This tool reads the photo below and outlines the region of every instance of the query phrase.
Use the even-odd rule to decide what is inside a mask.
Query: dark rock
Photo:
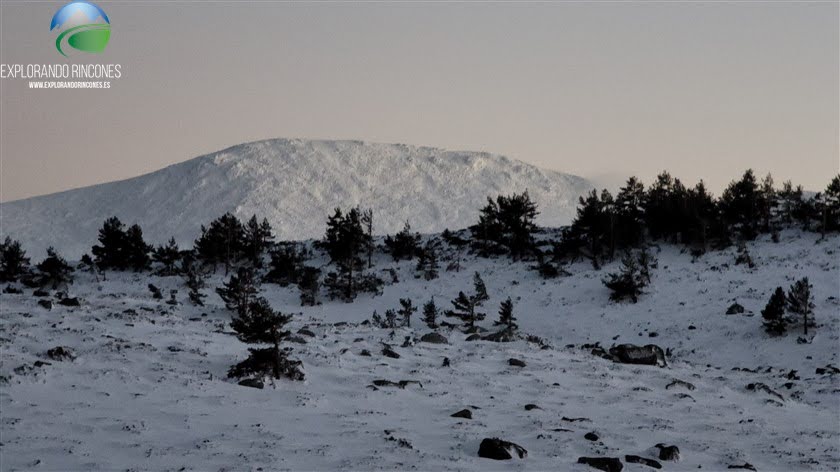
[[[635,463],[645,465],[657,469],[661,469],[662,465],[657,461],[649,459],[634,455],[625,455],[625,462],[630,463]]]
[[[364,349],[358,354],[361,356],[365,356],[370,357],[371,355],[370,351],[366,349]]]
[[[423,342],[437,344],[447,344],[448,342],[446,337],[436,332],[431,332],[424,335],[420,338],[420,341]]]
[[[390,348],[389,347],[385,347],[384,349],[383,347],[382,353],[383,355],[390,358],[399,359],[401,356]]]
[[[508,330],[502,330],[495,333],[490,334],[481,338],[482,340],[494,342],[511,342],[516,340],[516,334]]]
[[[521,367],[525,367],[526,363],[523,361],[518,359],[513,358],[509,359],[508,364],[511,366]]]
[[[726,312],[727,315],[742,314],[745,312],[745,308],[741,305],[737,303],[733,303],[735,304],[730,305]]]
[[[445,357],[442,363],[442,367],[450,367],[450,361],[448,357]]]
[[[303,337],[299,336],[289,336],[287,339],[288,342],[300,344],[306,344],[307,342]]]
[[[656,332],[650,332],[649,331],[648,336],[652,338],[654,337],[658,337],[658,333]]]
[[[53,305],[51,300],[39,300],[38,303],[40,306],[50,311]]]
[[[520,446],[514,443],[497,438],[486,438],[482,440],[479,448],[478,455],[480,457],[497,460],[508,460],[513,458],[514,454],[521,459],[527,457],[527,451]]]
[[[590,441],[597,441],[599,440],[599,436],[595,433],[593,432],[589,432],[584,435],[584,438]]]
[[[631,344],[622,344],[609,349],[609,353],[615,361],[622,363],[646,365],[659,365],[663,366],[667,364],[664,351],[658,346],[651,344],[643,346],[639,346]]]
[[[728,469],[744,469],[752,471],[757,471],[757,469],[752,464],[748,463],[744,463],[743,465],[730,465],[729,464]]]
[[[3,293],[12,294],[22,294],[23,292],[22,290],[15,287],[11,285],[7,285],[3,290]]]
[[[154,299],[160,299],[164,298],[159,288],[154,285],[150,283],[149,285],[148,283],[148,288],[152,294]]]
[[[71,360],[75,358],[75,357],[69,348],[58,346],[47,351],[47,356],[51,359],[56,361]]]
[[[599,457],[580,457],[577,462],[581,464],[586,464],[593,468],[607,472],[619,472],[624,468],[619,458]]]
[[[781,401],[784,401],[784,397],[780,394],[765,384],[760,382],[755,383],[751,383],[746,386],[746,389],[750,391],[762,391],[768,394],[777,398]]]
[[[65,306],[76,307],[80,306],[80,301],[78,298],[74,297],[70,298],[69,297],[67,298],[63,298],[57,302],[61,305]]]
[[[374,380],[372,385],[379,387],[395,387],[403,389],[410,384],[416,384],[422,388],[422,384],[418,381],[410,380],[401,380],[397,382],[386,380]]]
[[[487,332],[487,329],[483,328],[479,326],[472,326],[464,331],[465,334],[478,334]]]
[[[38,297],[46,297],[50,296],[50,292],[42,289],[37,289],[33,291],[33,296]]]
[[[302,328],[297,331],[298,334],[310,337],[315,337],[315,333],[310,330],[305,328]]]
[[[481,340],[481,335],[477,334],[472,334],[466,338],[466,341],[474,341]]]
[[[697,328],[693,325],[689,325],[688,328],[690,330],[694,330]]]
[[[530,411],[536,409],[541,409],[538,405],[534,404],[527,404],[523,407],[526,411]]]
[[[680,461],[680,452],[678,447],[674,445],[667,446],[661,443],[654,446],[659,449],[659,454],[658,458],[661,460],[672,461]]]
[[[468,409],[463,409],[451,415],[451,417],[470,419],[472,419],[472,414],[470,410]]]
[[[264,388],[264,384],[262,380],[258,379],[243,379],[238,383],[239,385],[253,388],[262,389]]]
[[[672,382],[667,385],[666,386],[666,390],[673,388],[680,387],[686,388],[687,389],[691,391],[695,390],[696,387],[692,384],[678,379],[674,379]]]

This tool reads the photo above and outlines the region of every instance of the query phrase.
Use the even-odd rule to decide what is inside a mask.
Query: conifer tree
[[[281,348],[281,344],[291,333],[283,329],[291,320],[291,316],[273,310],[267,301],[260,296],[249,301],[247,307],[243,310],[236,312],[231,323],[231,327],[237,334],[239,340],[248,344],[268,344],[270,347],[256,348],[249,348],[250,357],[230,368],[228,376],[239,378],[254,375],[258,377],[269,375],[276,379],[286,377],[295,380],[304,380],[303,372],[299,369],[300,361],[289,360],[287,350]]]
[[[416,313],[418,308],[414,305],[410,299],[400,299],[400,303],[401,307],[397,312],[401,318],[403,322],[404,326],[411,327],[411,316]]]
[[[611,291],[610,299],[614,301],[619,301],[628,297],[634,303],[638,302],[638,298],[646,284],[640,272],[637,260],[630,252],[627,252],[622,259],[622,265],[619,272],[611,273],[603,280],[604,285],[608,287]]]
[[[373,267],[372,260],[374,249],[374,242],[372,230],[373,230],[373,209],[367,209],[361,213],[361,222],[365,231],[366,237],[367,260],[369,269]]]
[[[615,207],[617,215],[619,233],[618,238],[620,247],[631,247],[636,245],[642,241],[644,236],[644,215],[645,193],[643,184],[635,177],[630,177],[627,181],[624,187],[621,188],[615,199]]]
[[[777,287],[764,309],[761,312],[764,322],[763,322],[765,330],[772,335],[782,335],[786,330],[785,310],[786,304],[786,299],[784,291],[781,287]]]
[[[498,252],[498,248],[502,248],[516,259],[531,253],[534,247],[533,234],[536,229],[535,219],[538,214],[537,208],[526,190],[521,194],[513,194],[509,196],[499,195],[495,201],[488,196],[488,204],[480,210],[479,221],[470,228],[474,239],[478,242],[482,254],[489,255]]]
[[[511,298],[509,297],[501,303],[499,313],[499,319],[493,323],[494,325],[501,326],[510,333],[514,332],[519,326],[515,323],[516,319],[513,314],[513,304]]]
[[[253,301],[258,291],[258,287],[255,278],[253,270],[246,267],[240,267],[235,275],[231,275],[230,280],[223,285],[215,290],[225,303],[227,308],[241,316],[245,315],[250,305]]]
[[[176,275],[178,271],[177,263],[181,257],[180,249],[174,239],[175,238],[170,238],[166,245],[159,246],[152,251],[152,258],[154,262],[160,265],[156,273],[163,276],[169,276]]]
[[[36,266],[39,273],[39,284],[43,287],[49,286],[53,289],[56,289],[63,285],[72,283],[73,279],[72,274],[74,270],[66,261],[65,259],[56,252],[54,248],[51,247],[47,249],[47,257]]]
[[[201,291],[206,287],[206,274],[197,266],[191,253],[190,253],[182,259],[182,266],[180,271],[185,281],[188,291],[188,298],[193,305],[200,306],[204,306],[204,299],[207,295]]]
[[[126,230],[124,240],[123,255],[125,259],[125,266],[135,271],[142,271],[146,269],[150,262],[149,253],[152,247],[144,241],[141,226],[134,224]]]
[[[115,216],[106,220],[99,232],[98,240],[99,244],[92,247],[91,252],[97,265],[102,269],[125,270],[128,266],[125,251],[126,244],[125,242],[126,236],[123,223]]]
[[[824,210],[824,226],[827,231],[836,231],[840,230],[840,173],[839,175],[834,176],[824,192],[825,207]]]
[[[26,256],[26,252],[22,248],[20,242],[16,240],[12,240],[8,235],[0,245],[0,281],[5,282],[15,282],[30,272],[30,259]]]
[[[262,267],[262,255],[268,249],[274,238],[271,227],[267,219],[263,219],[262,223],[259,223],[255,215],[253,215],[243,228],[242,250],[244,254],[253,266],[257,268]]]
[[[393,237],[389,235],[385,237],[384,243],[388,251],[391,255],[394,261],[398,261],[402,259],[412,260],[420,251],[419,243],[421,238],[419,233],[412,233],[409,221],[406,221],[402,230],[394,235]]]
[[[439,310],[434,301],[434,296],[430,300],[423,305],[423,321],[429,328],[434,329],[438,328],[437,319],[440,314]]]
[[[205,263],[213,266],[214,270],[216,265],[222,263],[225,267],[225,275],[229,270],[230,266],[242,257],[244,244],[244,230],[240,221],[232,213],[227,213],[210,223],[209,228],[201,227],[201,235],[194,244],[197,257]]]
[[[314,267],[302,266],[298,280],[298,286],[300,293],[301,306],[314,306],[320,304],[318,298],[320,286],[319,279],[320,273],[320,269]]]
[[[787,294],[787,304],[789,311],[802,317],[804,334],[807,336],[808,332],[809,318],[812,314],[815,306],[812,299],[811,292],[812,286],[806,277],[794,283],[790,288]],[[811,322],[814,322],[811,316]]]
[[[468,329],[474,328],[476,322],[484,319],[486,314],[477,312],[477,308],[489,299],[485,285],[478,272],[475,272],[473,279],[474,290],[472,294],[466,295],[463,291],[459,292],[458,297],[451,302],[455,309],[447,312],[447,316],[457,317],[465,321]]]
[[[732,181],[721,196],[720,204],[724,218],[729,224],[738,230],[742,238],[749,240],[755,239],[757,233],[758,223],[760,216],[760,190],[752,170],[748,169],[739,181]]]
[[[439,274],[439,267],[437,250],[431,239],[418,254],[418,261],[416,266],[416,270],[421,273],[425,280],[429,281],[438,278]]]
[[[352,208],[345,216],[338,207],[333,215],[328,218],[326,233],[324,239],[319,245],[327,250],[332,262],[337,265],[337,272],[329,272],[324,282],[333,298],[339,296],[346,301],[351,301],[355,298],[356,294],[369,279],[362,280],[359,274],[362,268],[362,262],[359,256],[364,249],[368,247],[369,239],[362,226],[358,208]]]
[[[270,254],[271,260],[269,266],[269,270],[264,277],[265,281],[279,284],[282,288],[291,284],[296,284],[301,276],[306,257],[304,250],[295,243],[282,243]]]

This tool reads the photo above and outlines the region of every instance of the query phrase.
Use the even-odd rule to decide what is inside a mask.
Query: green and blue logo
[[[99,53],[103,52],[110,39],[111,26],[109,18],[103,10],[95,4],[83,1],[73,1],[60,8],[53,17],[51,22],[50,31],[55,31],[59,33],[55,41],[56,48],[63,56],[67,57],[68,48],[90,53]]]

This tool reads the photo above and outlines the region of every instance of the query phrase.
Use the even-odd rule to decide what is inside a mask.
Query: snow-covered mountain
[[[503,156],[477,152],[448,151],[435,148],[361,142],[276,139],[242,144],[137,177],[33,198],[0,204],[1,235],[21,240],[30,253],[39,257],[50,244],[73,259],[89,250],[104,219],[115,214],[126,224],[140,223],[149,241],[160,243],[173,235],[179,243],[190,244],[200,232],[200,226],[229,211],[244,219],[254,214],[268,219],[281,239],[304,239],[322,236],[326,217],[336,206],[360,205],[374,210],[375,231],[381,234],[399,230],[407,219],[417,231],[430,232],[465,227],[475,222],[478,209],[485,203],[486,197],[527,190],[539,206],[538,224],[555,227],[570,222],[578,198],[593,186],[583,178],[539,168]]]

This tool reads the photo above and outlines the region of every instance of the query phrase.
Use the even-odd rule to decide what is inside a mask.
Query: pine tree
[[[437,323],[437,319],[440,314],[439,310],[434,301],[434,297],[427,302],[423,306],[423,321],[429,328],[434,329],[438,327]]]
[[[124,240],[123,255],[125,259],[126,268],[129,268],[135,271],[143,271],[149,266],[150,262],[149,253],[152,247],[144,241],[141,226],[134,224],[126,230]]]
[[[364,228],[366,237],[367,260],[369,269],[373,267],[372,260],[374,249],[374,242],[372,230],[373,230],[373,209],[367,209],[361,213],[361,222]]]
[[[232,213],[227,213],[210,223],[209,228],[201,227],[201,235],[194,244],[197,257],[205,263],[213,266],[214,270],[217,264],[224,263],[226,275],[229,270],[230,266],[242,257],[244,250],[244,230],[240,221]]]
[[[369,237],[365,232],[361,224],[360,213],[357,208],[353,208],[345,215],[337,208],[333,216],[329,216],[325,238],[318,244],[325,249],[337,267],[337,272],[328,273],[324,283],[332,297],[340,297],[349,302],[353,300],[362,286],[372,279],[361,277],[359,273],[362,269],[362,262],[359,256],[364,249],[368,247]]]
[[[836,231],[840,230],[840,175],[835,175],[823,193],[825,202],[824,213],[824,226],[827,231]]]
[[[152,251],[152,258],[154,262],[160,265],[160,267],[157,271],[157,275],[168,276],[176,275],[178,272],[177,264],[181,257],[180,249],[174,239],[175,238],[170,238],[166,245],[159,246]]]
[[[216,288],[216,291],[225,303],[227,308],[241,316],[245,315],[250,305],[253,301],[258,291],[258,287],[255,278],[253,270],[246,267],[240,267],[235,275],[231,275],[229,281],[225,283],[223,287]]]
[[[426,243],[423,249],[418,252],[418,261],[416,266],[416,270],[421,273],[425,280],[429,281],[438,278],[439,274],[439,267],[437,249],[431,240]]]
[[[284,331],[284,327],[291,321],[291,315],[286,315],[273,310],[267,301],[263,297],[258,297],[249,301],[247,307],[243,310],[236,312],[231,323],[231,327],[237,334],[239,340],[248,344],[269,344],[268,348],[249,348],[250,356],[230,369],[228,375],[239,378],[254,375],[261,377],[269,375],[276,379],[287,377],[294,380],[303,380],[304,376],[299,367],[301,362],[289,360],[287,351],[281,348],[281,343],[290,336],[290,331]]]
[[[125,253],[125,240],[126,236],[123,223],[115,216],[106,220],[99,232],[98,240],[100,244],[92,247],[91,252],[97,265],[104,270],[125,270],[128,266]]]
[[[731,182],[721,197],[720,204],[725,221],[739,231],[742,238],[749,240],[756,238],[758,223],[760,216],[760,190],[752,170],[748,169],[739,181]]]
[[[641,274],[638,265],[637,260],[629,251],[622,259],[622,265],[620,271],[616,273],[610,273],[602,281],[612,292],[609,298],[614,301],[619,301],[625,298],[629,298],[635,304],[638,300],[638,296],[642,293],[642,289],[647,285]]]
[[[420,234],[411,232],[410,223],[406,221],[402,230],[394,235],[393,237],[389,235],[385,237],[384,243],[388,251],[391,255],[394,261],[398,261],[402,259],[412,260],[420,250],[419,244],[421,239]]]
[[[814,305],[811,294],[812,285],[806,277],[794,283],[790,288],[787,295],[787,303],[789,311],[802,317],[803,322],[804,336],[808,334],[809,317],[813,312]],[[812,318],[810,322],[814,322]]]
[[[319,281],[320,269],[313,267],[303,266],[301,269],[297,284],[300,292],[301,306],[314,306],[320,304],[318,297],[320,286]]]
[[[781,287],[777,287],[764,309],[761,312],[764,322],[764,327],[767,332],[774,335],[782,335],[786,330],[785,310],[786,304],[786,299],[784,291]]]
[[[488,204],[480,210],[479,221],[470,228],[474,239],[478,242],[481,253],[485,255],[491,255],[499,252],[498,247],[515,258],[530,254],[534,248],[533,234],[536,229],[535,219],[538,214],[537,208],[526,190],[521,194],[513,194],[509,196],[500,195],[494,200],[488,197]]]
[[[516,319],[513,314],[513,304],[511,298],[509,297],[501,303],[499,313],[499,319],[493,325],[502,326],[510,333],[514,332],[519,326],[515,323]]]
[[[403,324],[408,327],[412,326],[411,325],[411,316],[417,312],[418,308],[414,305],[410,299],[400,299],[400,303],[401,307],[397,312],[403,321]]]
[[[635,177],[630,177],[627,181],[624,187],[621,188],[615,199],[615,207],[617,215],[619,233],[618,238],[620,247],[631,247],[636,245],[642,241],[644,236],[644,214],[645,194],[644,185]]]
[[[8,235],[0,246],[0,281],[5,282],[15,282],[30,272],[30,259],[26,256],[26,252],[22,248],[20,242],[16,240],[12,240]]]
[[[180,271],[188,289],[188,297],[191,303],[197,306],[204,306],[204,299],[207,296],[202,291],[206,286],[206,274],[198,267],[193,258],[192,253],[182,259],[182,266]]]
[[[476,322],[484,319],[486,314],[477,312],[477,308],[489,299],[485,285],[477,271],[473,279],[474,289],[472,295],[466,295],[463,291],[459,292],[458,297],[451,302],[455,310],[447,311],[446,316],[457,317],[465,321],[468,329],[474,328]]]
[[[266,218],[260,224],[254,214],[246,224],[243,229],[242,250],[245,255],[253,266],[257,268],[262,267],[262,255],[268,248],[273,241],[273,237],[272,229]]]
[[[278,248],[272,251],[270,255],[271,259],[269,266],[269,270],[264,277],[265,281],[279,284],[282,288],[291,284],[296,284],[301,276],[306,257],[305,251],[299,247],[297,243],[281,243]]]
[[[73,279],[72,274],[74,270],[66,261],[66,260],[57,253],[53,247],[47,248],[47,257],[36,266],[39,273],[39,284],[43,287],[49,286],[54,290],[66,284],[72,283]]]
[[[771,174],[769,172],[762,181],[761,185],[758,192],[758,212],[761,219],[762,231],[767,232],[771,231],[771,219],[778,204],[777,193],[774,188],[774,182]]]

